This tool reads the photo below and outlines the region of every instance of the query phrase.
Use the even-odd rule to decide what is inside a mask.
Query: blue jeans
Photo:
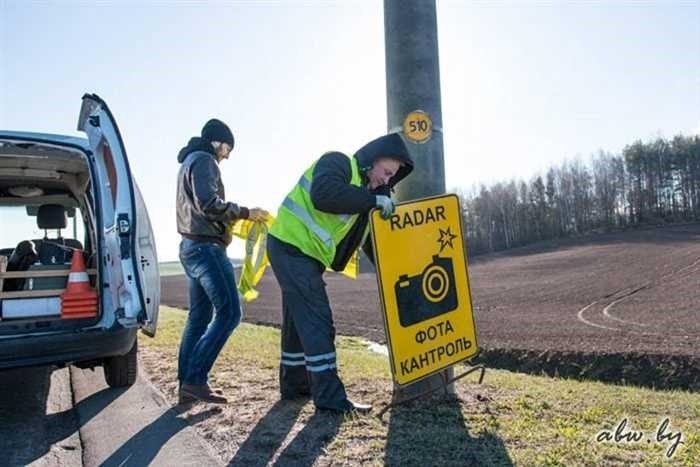
[[[241,320],[241,313],[234,269],[226,254],[226,250],[220,245],[214,242],[205,242],[183,239],[180,244],[179,258],[188,277],[190,307],[187,322],[183,332],[179,353],[178,370],[178,378],[181,384],[192,384],[199,385],[207,383],[208,374],[226,341]]]

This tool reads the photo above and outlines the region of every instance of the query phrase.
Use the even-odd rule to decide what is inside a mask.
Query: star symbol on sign
[[[451,227],[447,227],[447,230],[439,229],[440,235],[439,241],[441,245],[440,252],[448,245],[452,248],[454,248],[453,241],[458,237],[451,232]]]

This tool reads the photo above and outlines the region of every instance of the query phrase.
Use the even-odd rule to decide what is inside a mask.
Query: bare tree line
[[[544,240],[645,225],[700,220],[700,135],[687,136],[679,135],[670,140],[661,138],[645,143],[639,140],[625,147],[620,155],[599,151],[585,164],[579,159],[565,162],[533,177],[529,182],[518,180],[497,183],[489,187],[482,185],[468,193],[461,193],[465,234],[470,254],[493,252]]]

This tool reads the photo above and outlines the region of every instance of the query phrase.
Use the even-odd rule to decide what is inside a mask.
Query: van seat
[[[40,263],[46,265],[67,263],[71,262],[73,249],[83,249],[82,245],[78,240],[72,239],[65,239],[61,237],[60,230],[66,228],[67,224],[66,211],[64,206],[56,204],[46,204],[39,207],[37,213],[37,224],[40,229],[49,230],[58,230],[58,237],[53,239],[48,239],[48,232],[43,239],[34,239]]]
[[[25,279],[24,290],[42,290],[65,289],[67,285],[68,276],[58,276],[54,277],[42,277]],[[69,272],[71,264],[51,264],[47,265],[41,264],[33,264],[28,270],[29,271],[65,270]]]
[[[25,240],[26,241],[21,241],[13,251],[7,262],[7,271],[12,272],[27,271],[32,264],[34,264],[38,259],[37,251],[33,242]],[[16,279],[8,279],[4,281],[3,290],[6,291],[15,291],[22,290],[25,285],[26,279],[18,278]]]

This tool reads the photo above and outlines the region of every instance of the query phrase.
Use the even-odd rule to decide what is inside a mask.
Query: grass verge
[[[243,323],[233,334],[212,371],[211,383],[223,389],[231,403],[212,412],[196,425],[199,433],[211,443],[224,462],[236,465],[264,465],[272,463],[283,465],[512,465],[700,465],[700,394],[681,391],[657,391],[641,388],[527,375],[488,369],[482,385],[476,384],[472,375],[456,384],[457,397],[433,399],[390,410],[383,421],[371,416],[344,417],[315,412],[309,401],[278,402],[277,372],[279,357],[279,329]],[[341,337],[337,339],[340,373],[351,397],[380,406],[389,402],[392,388],[389,366],[386,357],[370,352],[359,338]],[[177,350],[186,312],[162,306],[158,334],[155,339],[141,339],[141,358],[155,384],[175,403],[176,393]],[[598,436],[606,429],[614,439],[616,429],[624,418],[628,420],[621,434],[641,433],[642,439],[635,442],[598,440]],[[659,426],[667,417],[669,422],[663,431],[667,438],[658,439]],[[200,412],[206,407],[202,404],[189,408],[192,415]],[[670,448],[675,445],[678,433],[683,436],[670,458]]]

